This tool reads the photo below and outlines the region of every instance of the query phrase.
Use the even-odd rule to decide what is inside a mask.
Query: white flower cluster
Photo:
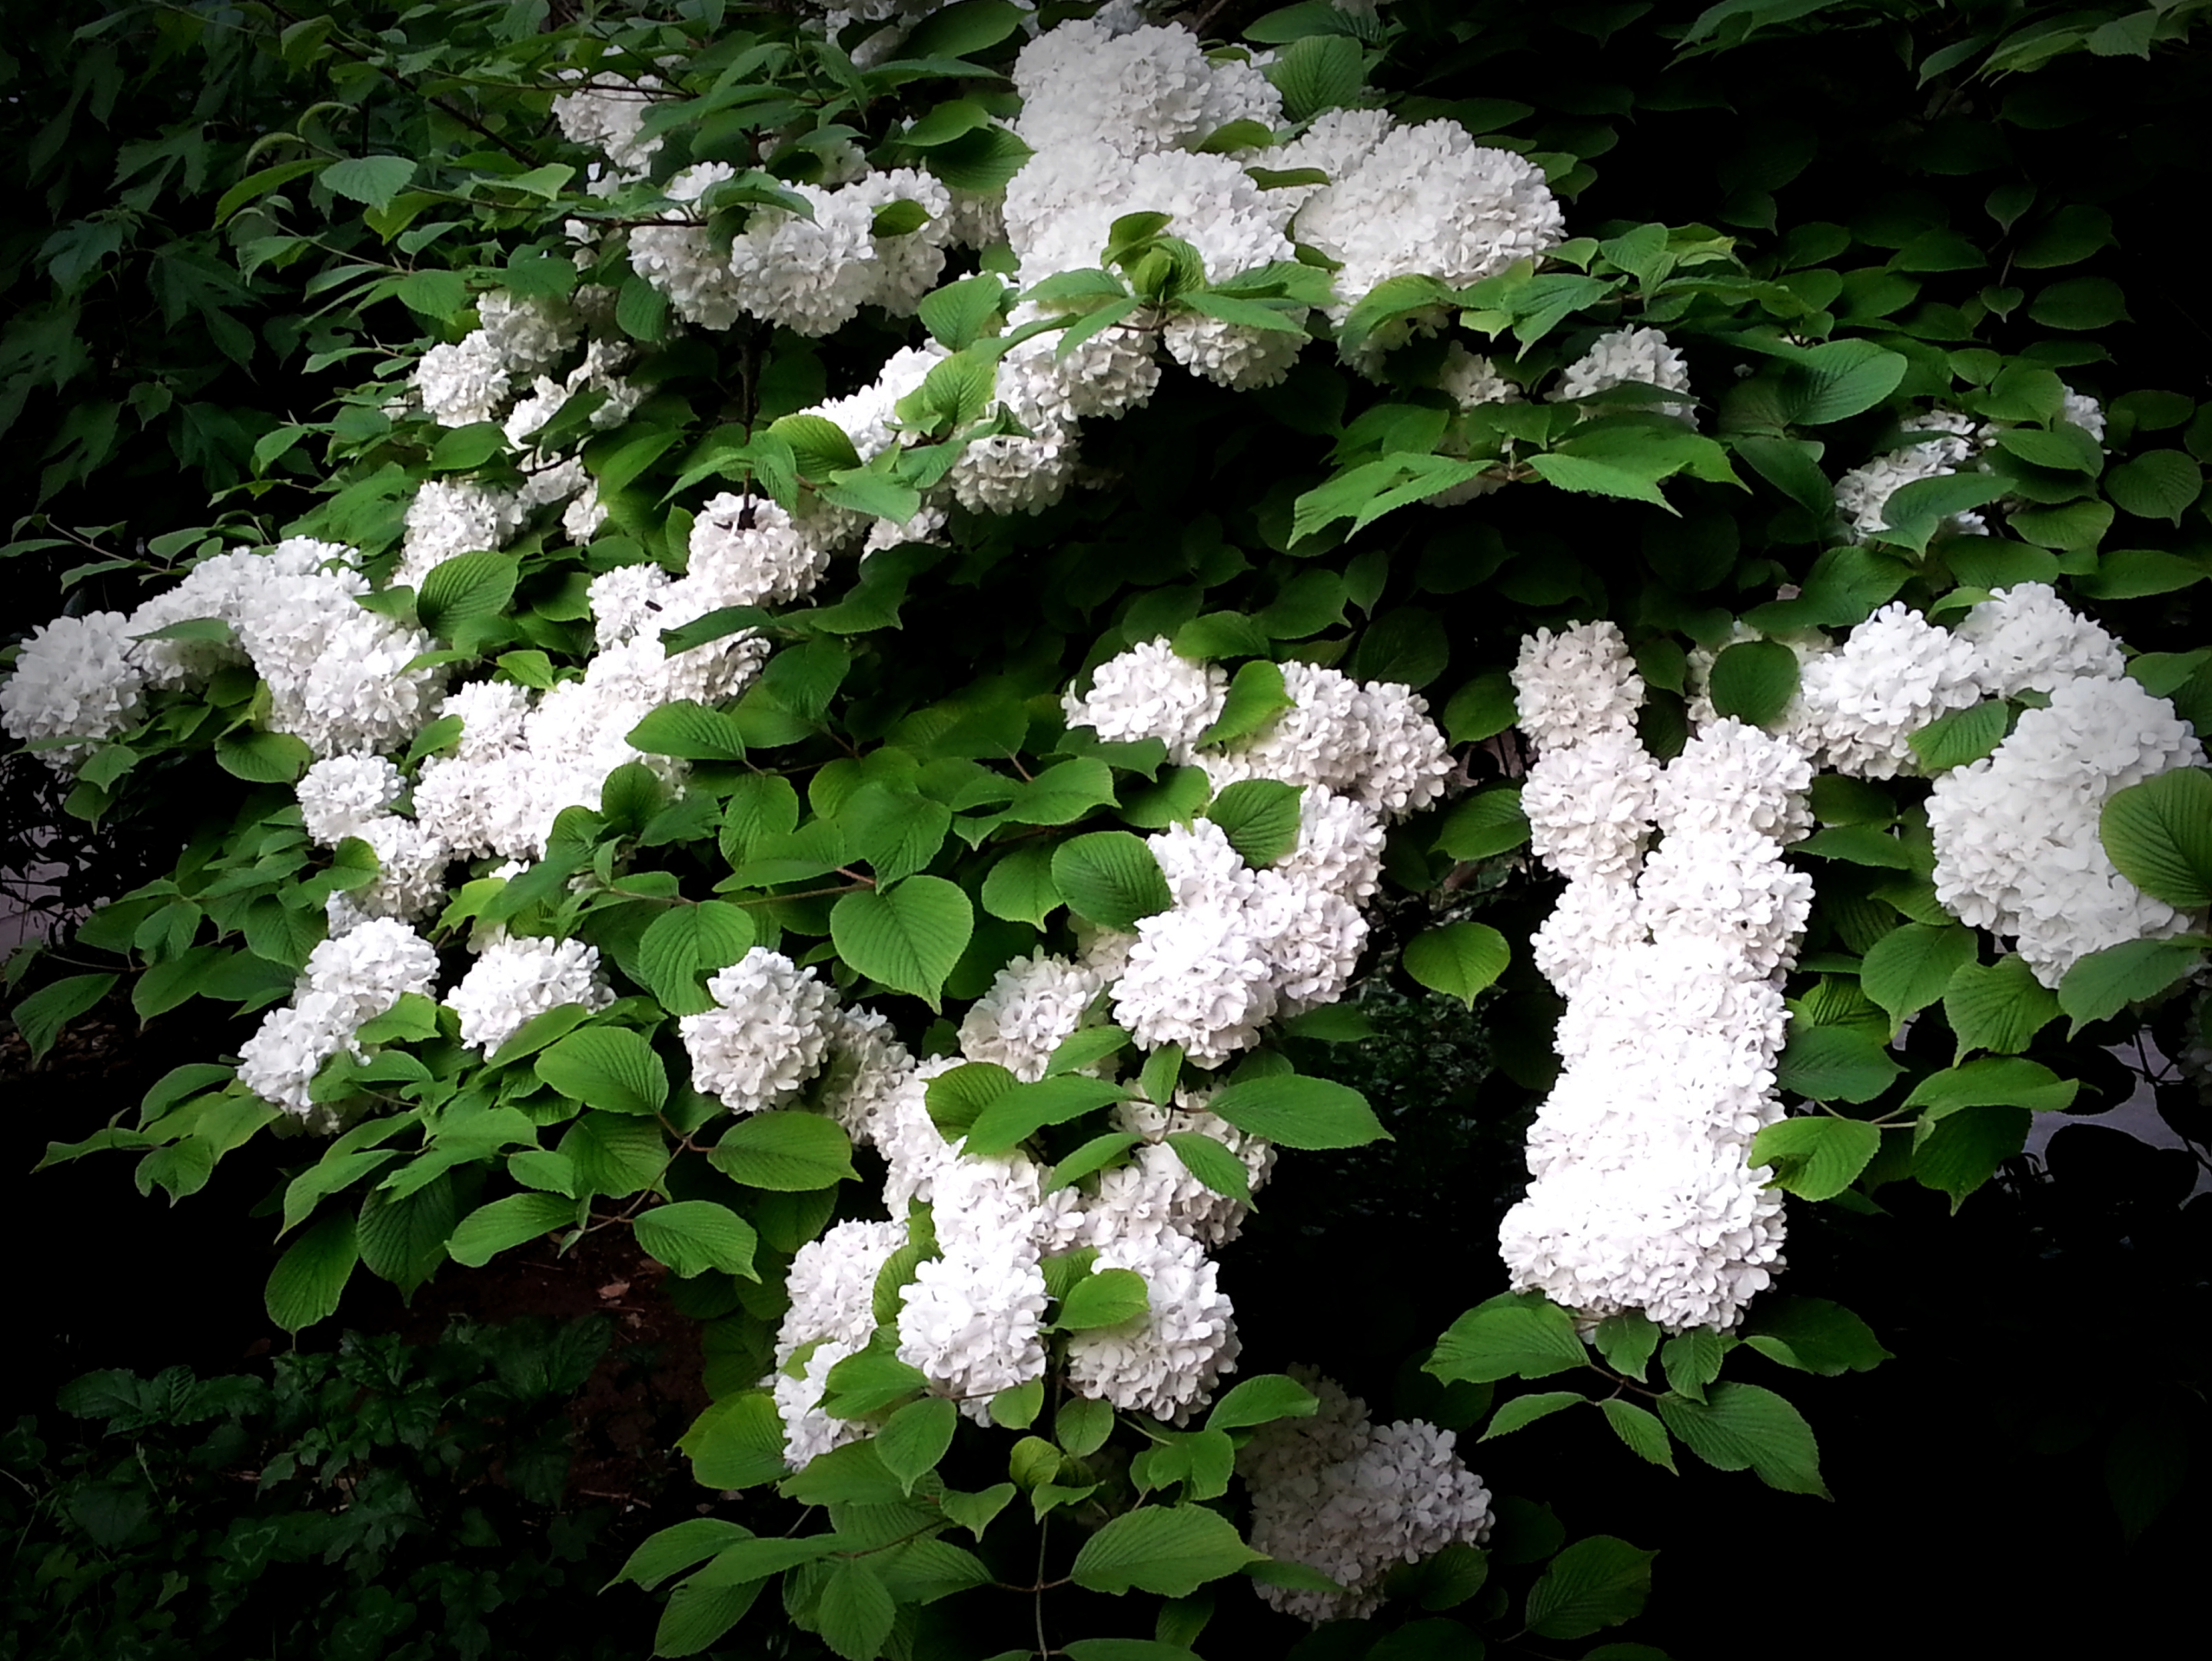
[[[535,1017],[567,1004],[578,1004],[592,1013],[611,1005],[614,996],[601,970],[598,948],[580,940],[507,937],[491,941],[442,1001],[459,1016],[459,1040],[465,1046],[489,1056]]]
[[[836,994],[809,970],[802,970],[783,955],[756,946],[741,960],[712,975],[707,988],[717,1007],[681,1018],[678,1025],[696,1087],[740,1115],[777,1107],[792,1100],[823,1066],[836,1025]]]
[[[1530,1189],[1501,1225],[1501,1250],[1514,1283],[1595,1317],[1636,1308],[1671,1329],[1729,1326],[1779,1263],[1782,1200],[1745,1161],[1751,1137],[1782,1114],[1772,1074],[1786,1019],[1778,987],[1810,912],[1811,879],[1783,862],[1782,848],[1809,828],[1810,760],[1797,745],[1725,718],[1705,725],[1662,770],[1643,751],[1632,727],[1642,690],[1617,629],[1602,623],[1524,639],[1514,683],[1522,718],[1546,735],[1522,795],[1536,852],[1571,881],[1533,943],[1535,964],[1569,1000],[1557,1041],[1565,1068],[1529,1131]],[[1664,838],[1647,859],[1644,846],[1655,828]]]
[[[1253,1499],[1252,1545],[1273,1560],[1307,1564],[1337,1582],[1342,1591],[1314,1591],[1261,1584],[1260,1595],[1273,1607],[1312,1623],[1371,1615],[1383,1602],[1382,1582],[1393,1566],[1420,1561],[1450,1544],[1482,1545],[1492,1528],[1489,1491],[1456,1454],[1455,1434],[1416,1420],[1373,1426],[1364,1402],[1306,1366],[1292,1366],[1290,1373],[1315,1391],[1321,1404],[1313,1417],[1280,1421],[1262,1427],[1239,1453],[1237,1466]]]
[[[1884,779],[1917,767],[1909,735],[1939,716],[1979,703],[1983,694],[1973,646],[1901,603],[1892,603],[1857,626],[1839,649],[1812,656],[1802,663],[1799,700],[1791,713],[1792,733],[1824,767],[1853,776]]]
[[[1970,463],[1992,434],[1973,417],[1954,411],[1938,409],[1916,419],[1915,430],[1933,435],[1844,473],[1835,484],[1836,502],[1855,539],[1862,539],[1887,527],[1886,510],[1891,496],[1907,484],[1955,472]],[[1980,514],[1966,512],[1952,515],[1946,522],[1952,531],[1972,534],[1986,533],[1986,526]]]
[[[828,1373],[836,1364],[866,1348],[874,1330],[873,1294],[878,1276],[892,1255],[906,1243],[907,1229],[903,1222],[842,1221],[798,1250],[787,1272],[786,1291],[791,1303],[781,1321],[774,1353],[775,1369],[763,1383],[771,1390],[786,1431],[786,1457],[794,1469],[823,1453],[868,1433],[872,1427],[863,1420],[834,1418],[818,1409]]]
[[[354,1035],[367,1022],[390,1011],[408,991],[431,996],[438,974],[437,954],[429,943],[402,922],[381,918],[363,923],[343,936],[325,940],[314,947],[288,1006],[270,1012],[254,1035],[241,1046],[238,1079],[258,1096],[325,1132],[337,1129],[340,1122],[336,1108],[312,1099],[312,1082],[325,1062],[343,1049],[362,1061],[367,1054]]]
[[[2188,723],[2177,717],[2171,704],[2123,675],[2091,673],[2055,684],[2047,708],[2027,709],[1994,753],[1939,776],[1927,805],[1936,854],[1935,885],[1938,899],[1964,922],[2014,939],[2019,953],[2044,984],[2054,987],[2083,955],[2130,940],[2185,932],[2192,920],[2138,889],[2113,867],[2099,837],[2100,812],[2113,793],[2173,768],[2204,765],[2205,751]]]
[[[267,551],[218,554],[193,566],[178,584],[131,612],[57,618],[27,641],[0,697],[0,722],[12,736],[27,741],[75,740],[43,751],[51,764],[65,770],[85,759],[96,742],[125,730],[138,716],[146,687],[190,691],[226,664],[247,661],[269,685],[270,728],[298,737],[320,757],[398,748],[418,729],[443,678],[442,669],[406,667],[433,643],[423,632],[392,624],[355,602],[368,587],[355,569],[353,551],[334,544],[291,538]],[[200,618],[227,624],[232,640],[137,641],[139,635]]]
[[[1556,400],[1588,398],[1623,385],[1635,384],[1674,392],[1690,391],[1687,362],[1658,328],[1640,327],[1615,331],[1599,337],[1582,356],[1568,366],[1550,396]],[[1656,411],[1676,420],[1694,421],[1694,405],[1671,401],[1651,405]]]
[[[420,359],[411,381],[424,411],[442,425],[454,427],[495,420],[508,399],[512,378],[536,376],[574,342],[578,328],[572,316],[541,301],[495,290],[483,295],[479,303],[479,326],[458,342],[433,346]]]

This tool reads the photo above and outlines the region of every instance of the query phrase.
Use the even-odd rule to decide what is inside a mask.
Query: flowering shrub
[[[179,1069],[122,1123],[49,1154],[137,1150],[140,1183],[186,1195],[250,1137],[301,1137],[267,1304],[289,1330],[331,1317],[357,1268],[408,1288],[544,1236],[627,1226],[714,1335],[716,1401],[684,1443],[708,1489],[776,1487],[830,1522],[775,1536],[712,1512],[654,1538],[623,1576],[671,1592],[659,1652],[708,1648],[780,1577],[785,1617],[848,1658],[906,1654],[994,1587],[1030,1600],[1038,1650],[1102,1660],[1189,1646],[1231,1575],[1287,1615],[1402,1646],[1472,1640],[1443,1610],[1551,1640],[1586,1639],[1641,1608],[1650,1555],[1495,1498],[1458,1439],[1505,1379],[1590,1378],[1497,1401],[1486,1439],[1592,1403],[1630,1454],[1674,1469],[1677,1446],[1792,1493],[1826,1494],[1813,1427],[1774,1384],[1885,1359],[1864,1321],[1781,1275],[1790,1210],[1912,1181],[1962,1202],[2077,1091],[2080,1053],[2203,964],[2212,654],[2130,645],[2130,601],[2193,588],[2206,423],[2187,399],[2094,374],[2108,278],[1984,283],[1984,248],[1917,200],[1783,225],[1767,162],[1678,224],[1583,212],[1603,137],[1420,75],[1486,27],[1433,8],[1285,7],[1214,46],[1134,6],[959,5],[609,13],[544,31],[519,11],[356,38],[347,13],[293,22],[279,46],[473,89],[463,141],[447,93],[368,154],[301,137],[224,201],[263,264],[309,259],[317,208],[372,231],[392,261],[322,272],[437,326],[286,442],[313,504],[280,525],[235,510],[15,648],[0,718],[99,821],[182,789],[217,808],[167,875],[100,908],[74,943],[121,964],[48,979],[15,1007],[33,1050],[122,983],[148,1020],[203,997],[259,1018],[232,1056]],[[1288,1335],[1242,1332],[1221,1271],[1270,1176],[1388,1134],[1332,1054],[1370,1031],[1349,992],[1381,971],[1516,1027],[1529,1183],[1423,1366],[1469,1410],[1382,1422]],[[2110,226],[2000,186],[2002,259],[2039,271],[2094,256]],[[1162,1597],[1153,1640],[1048,1634],[1047,1592]],[[1789,8],[1723,6],[1669,44],[1694,63]]]

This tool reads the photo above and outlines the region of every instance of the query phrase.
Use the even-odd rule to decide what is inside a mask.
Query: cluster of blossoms
[[[1534,852],[1570,884],[1532,945],[1537,965],[1568,1000],[1556,1041],[1565,1067],[1528,1135],[1529,1189],[1501,1225],[1501,1250],[1516,1289],[1534,1288],[1592,1318],[1637,1308],[1670,1329],[1729,1326],[1778,1263],[1784,1229],[1780,1197],[1745,1160],[1751,1137],[1782,1115],[1772,1074],[1786,1020],[1779,989],[1810,910],[1811,880],[1783,862],[1782,848],[1809,828],[1810,761],[1796,745],[1728,718],[1708,722],[1663,770],[1644,751],[1633,726],[1644,690],[1617,627],[1601,622],[1524,639],[1514,678],[1523,727],[1540,749],[1522,792]]]
[[[1996,435],[1996,429],[1959,411],[1936,408],[1914,419],[1909,434],[1916,441],[1885,453],[1837,479],[1835,501],[1854,540],[1863,540],[1888,527],[1887,512],[1890,498],[1905,485],[1972,469]],[[2106,425],[2102,408],[2095,399],[2067,388],[2064,392],[2060,417],[2101,444]],[[1983,514],[1964,510],[1947,517],[1944,526],[1954,534],[1984,535],[1989,532]]]
[[[1935,884],[1938,898],[1963,921],[2008,937],[2039,980],[2053,988],[2081,956],[2130,940],[2185,933],[2192,920],[2138,889],[2114,867],[2100,841],[2099,815],[2113,793],[2172,769],[2204,765],[2204,747],[2169,703],[2125,676],[2117,642],[2039,584],[2023,584],[1976,605],[1959,630],[1960,641],[1976,654],[1979,685],[1993,696],[2042,691],[2048,707],[2026,709],[1996,751],[1937,778],[1927,806],[1936,855]]]
[[[1262,1428],[1239,1453],[1237,1468],[1253,1495],[1251,1543],[1272,1559],[1306,1564],[1334,1579],[1341,1591],[1294,1590],[1261,1584],[1259,1592],[1272,1606],[1314,1623],[1366,1616],[1382,1604],[1382,1578],[1396,1564],[1414,1562],[1454,1543],[1481,1545],[1492,1524],[1488,1489],[1455,1453],[1455,1434],[1418,1420],[1373,1426],[1363,1402],[1308,1367],[1292,1366],[1290,1372],[1317,1395],[1318,1409],[1311,1417],[1280,1421]]]
[[[312,1084],[324,1064],[343,1050],[366,1059],[353,1035],[367,1022],[390,1011],[404,994],[432,995],[440,969],[434,948],[402,922],[381,919],[368,922],[342,937],[327,940],[314,947],[289,1005],[271,1012],[257,1032],[241,1047],[239,1079],[257,1095],[306,1121],[310,1129],[327,1132],[339,1128],[335,1109],[313,1100]]]

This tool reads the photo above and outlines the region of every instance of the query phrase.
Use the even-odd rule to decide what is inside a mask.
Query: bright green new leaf
[[[1286,692],[1280,667],[1261,658],[1243,665],[1231,678],[1222,712],[1201,736],[1201,744],[1223,744],[1255,733],[1272,724],[1294,702]]]
[[[1966,1106],[2001,1105],[2021,1107],[2034,1111],[2059,1111],[2072,1104],[2080,1081],[2059,1077],[2042,1064],[2015,1056],[1990,1056],[1963,1062],[1922,1079],[1905,1101],[1905,1107],[1925,1107],[1946,1112]]]
[[[746,1488],[780,1480],[786,1475],[783,1427],[771,1394],[757,1389],[725,1397],[708,1408],[678,1445],[691,1461],[694,1479],[704,1488],[721,1489]]]
[[[1868,1371],[1890,1357],[1863,1320],[1852,1311],[1829,1300],[1808,1297],[1783,1296],[1759,1301],[1744,1330],[1744,1343],[1785,1366],[1825,1376],[1837,1376],[1850,1371]]]
[[[1424,1370],[1447,1382],[1456,1380],[1483,1384],[1509,1377],[1539,1378],[1584,1365],[1589,1359],[1570,1315],[1536,1293],[1500,1295],[1464,1314],[1441,1336]]]
[[[1126,1097],[1127,1089],[1117,1084],[1079,1074],[1065,1074],[1028,1083],[1018,1083],[990,1099],[979,1111],[966,1133],[963,1149],[970,1157],[1004,1153],[1047,1125],[1066,1123]]]
[[[1053,855],[1050,870],[1054,886],[1073,911],[1100,927],[1127,930],[1142,918],[1169,909],[1173,901],[1157,860],[1142,838],[1127,831],[1101,831],[1077,837],[1060,845]]]
[[[1097,1269],[1075,1284],[1060,1301],[1056,1329],[1067,1331],[1081,1331],[1117,1326],[1144,1317],[1150,1305],[1144,1278],[1130,1269]]]
[[[2100,833],[2104,849],[2121,874],[2148,894],[2185,912],[2212,905],[2212,773],[2197,767],[2175,768],[2118,791],[2106,801],[2100,815]]]
[[[2133,940],[2087,954],[2066,970],[2057,994],[2061,1011],[2069,1017],[2076,1031],[2085,1024],[2111,1018],[2128,1005],[2156,997],[2197,967],[2203,958],[2203,937],[2184,936],[2172,939]]]
[[[1880,1038],[1856,1026],[1808,1025],[1802,1019],[1790,1023],[1787,1041],[1777,1065],[1777,1085],[1782,1091],[1814,1101],[1866,1102],[1881,1094],[1903,1070]]]
[[[1479,1440],[1486,1441],[1511,1433],[1537,1421],[1574,1406],[1586,1403],[1591,1399],[1577,1391],[1562,1390],[1532,1394],[1515,1397],[1498,1408]]]
[[[1861,970],[1861,985],[1867,996],[1887,1012],[1894,1026],[1943,995],[1956,971],[1976,958],[1978,947],[1974,931],[1960,925],[1905,924],[1884,935],[1866,952]]]
[[[1245,1544],[1232,1524],[1211,1510],[1188,1504],[1171,1506],[1148,1506],[1115,1517],[1083,1544],[1069,1573],[1076,1584],[1091,1591],[1117,1595],[1134,1589],[1168,1597],[1183,1597],[1208,1582],[1235,1573],[1262,1555]]]
[[[2009,716],[2005,704],[1997,699],[1985,702],[1944,715],[1908,735],[1907,741],[1923,768],[1931,775],[1969,764],[1993,751],[2005,738]]]
[[[1249,867],[1264,868],[1291,851],[1297,838],[1303,788],[1266,779],[1253,779],[1231,783],[1203,810],[1206,817],[1216,823]]]
[[[1390,1137],[1359,1092],[1334,1080],[1287,1074],[1251,1079],[1228,1086],[1206,1104],[1209,1111],[1240,1129],[1289,1148],[1314,1150],[1353,1147]]]
[[[2057,994],[2040,984],[2024,958],[2011,953],[1992,964],[1967,964],[1956,970],[1942,999],[1945,1018],[1957,1038],[1961,1056],[1978,1049],[2012,1055],[2025,1050],[2037,1032],[2062,1013]]]
[[[1310,1390],[1285,1374],[1262,1374],[1243,1379],[1217,1399],[1204,1421],[1207,1429],[1227,1431],[1251,1427],[1285,1419],[1310,1417],[1317,1410],[1318,1400]]]
[[[349,1213],[332,1212],[319,1219],[295,1240],[270,1272],[264,1295],[265,1308],[271,1320],[284,1331],[296,1333],[334,1314],[358,1257],[356,1220]]]
[[[900,1482],[905,1493],[911,1494],[917,1477],[935,1468],[950,1447],[959,1415],[953,1402],[943,1397],[926,1397],[896,1409],[875,1436],[877,1451],[885,1469]]]
[[[1818,1445],[1811,1428],[1796,1408],[1772,1391],[1751,1384],[1727,1383],[1714,1384],[1704,1403],[1674,1393],[1661,1397],[1656,1407],[1668,1428],[1704,1461],[1723,1470],[1753,1469],[1767,1485],[1784,1491],[1830,1498],[1820,1475]]]
[[[834,1120],[817,1114],[798,1111],[768,1111],[738,1117],[708,1155],[709,1162],[732,1180],[750,1187],[775,1192],[813,1192],[858,1177],[851,1161],[851,1143],[846,1131]]]
[[[1164,1141],[1174,1151],[1189,1172],[1210,1189],[1254,1209],[1248,1173],[1243,1159],[1216,1139],[1197,1131],[1168,1133]]]
[[[691,700],[680,700],[652,710],[627,734],[627,742],[641,751],[694,760],[741,761],[745,749],[741,727],[736,719]]]
[[[1875,1126],[1863,1121],[1817,1116],[1784,1119],[1762,1129],[1753,1139],[1747,1163],[1773,1167],[1772,1185],[1811,1201],[1830,1199],[1849,1186],[1872,1159],[1880,1147],[1881,1133]]]
[[[669,1085],[665,1065],[641,1034],[623,1028],[593,1027],[564,1036],[538,1056],[533,1068],[539,1080],[568,1098],[617,1114],[654,1115],[668,1104]]]
[[[579,1208],[576,1201],[553,1194],[535,1192],[511,1196],[480,1208],[461,1221],[447,1244],[448,1253],[455,1262],[471,1268],[480,1268],[501,1251],[536,1238],[554,1230],[574,1226]]]
[[[1487,925],[1461,921],[1428,929],[1407,943],[1402,957],[1407,971],[1419,983],[1460,1001],[1470,1009],[1476,995],[1493,983],[1510,963],[1510,947],[1502,934]]]
[[[974,931],[974,913],[967,894],[954,883],[926,874],[907,877],[889,891],[871,890],[843,895],[830,911],[830,934],[839,953],[853,969],[889,988],[920,997],[935,1009],[945,979],[965,951]]]

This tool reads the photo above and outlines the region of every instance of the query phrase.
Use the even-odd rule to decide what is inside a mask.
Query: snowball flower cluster
[[[1273,1607],[1314,1624],[1371,1615],[1383,1602],[1382,1579],[1395,1565],[1418,1561],[1450,1544],[1481,1545],[1492,1528],[1489,1491],[1455,1452],[1455,1435],[1419,1420],[1372,1425],[1364,1403],[1310,1368],[1294,1366],[1290,1372],[1320,1397],[1313,1416],[1280,1421],[1262,1427],[1238,1454],[1237,1468],[1253,1499],[1252,1545],[1271,1559],[1305,1564],[1336,1581],[1341,1591],[1296,1590],[1262,1583],[1260,1595]]]
[[[100,611],[82,617],[62,616],[36,630],[21,649],[13,672],[0,687],[0,723],[12,738],[44,747],[40,751],[50,768],[68,771],[88,757],[100,742],[126,730],[138,720],[145,678],[131,660],[133,620],[124,613]]]
[[[580,940],[510,937],[490,942],[443,1001],[459,1015],[460,1043],[486,1056],[495,1052],[530,1020],[563,1005],[575,1004],[593,1013],[614,1001],[602,970],[597,948]]]
[[[678,1025],[696,1086],[740,1115],[779,1106],[792,1099],[823,1064],[834,1025],[836,994],[809,970],[801,970],[781,954],[757,946],[736,964],[717,971],[707,983],[716,1008],[681,1018]]]
[[[1598,338],[1579,359],[1567,366],[1551,396],[1555,400],[1588,398],[1624,385],[1633,384],[1684,392],[1690,391],[1687,363],[1660,329],[1641,327],[1613,332]],[[1651,407],[1669,417],[1687,422],[1694,420],[1694,405],[1687,402],[1662,402]]]
[[[1903,603],[1893,603],[1856,628],[1840,649],[1814,657],[1802,666],[1796,735],[1827,768],[1854,776],[1884,779],[1917,767],[1909,736],[1936,718],[1979,702],[1982,696],[1973,644],[1924,619]]]
[[[1937,410],[1916,419],[1917,429],[1934,435],[1918,442],[1887,453],[1838,478],[1835,489],[1837,508],[1844,518],[1854,539],[1862,539],[1887,527],[1887,508],[1890,497],[1906,484],[1955,472],[1971,461],[1989,435],[1973,417],[1954,411]],[[1986,528],[1979,514],[1969,512],[1951,515],[1947,524],[1955,532],[1981,534]]]
[[[342,1123],[336,1105],[313,1101],[311,1085],[325,1062],[343,1050],[362,1060],[367,1053],[354,1035],[367,1022],[390,1011],[406,992],[430,995],[438,975],[437,954],[430,944],[401,922],[380,918],[365,922],[342,937],[325,940],[313,950],[288,1006],[269,1012],[256,1033],[241,1046],[238,1078],[254,1094],[323,1133],[336,1130]]]

